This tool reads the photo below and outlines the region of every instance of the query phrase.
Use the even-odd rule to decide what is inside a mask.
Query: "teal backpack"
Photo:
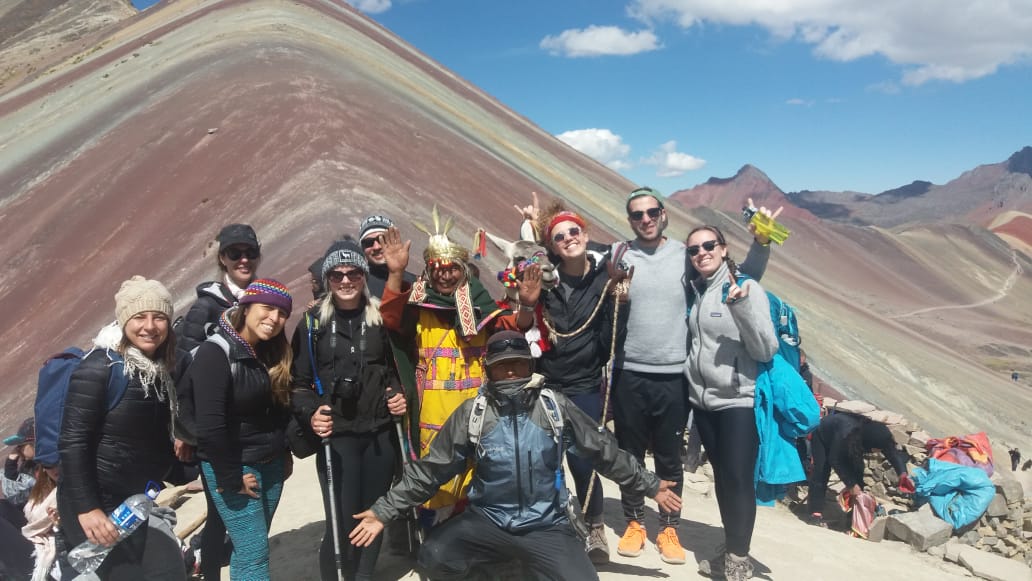
[[[800,349],[801,339],[799,332],[797,320],[794,308],[775,294],[769,291],[765,291],[770,304],[770,315],[779,344],[779,354],[798,372],[800,368]],[[722,302],[726,302],[731,282],[724,282],[722,289]],[[740,286],[751,277],[737,272],[736,279]]]

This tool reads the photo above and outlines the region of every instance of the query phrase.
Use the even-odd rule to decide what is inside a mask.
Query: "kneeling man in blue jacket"
[[[401,481],[368,510],[354,516],[359,522],[350,534],[351,544],[366,547],[382,532],[384,524],[430,498],[441,485],[464,471],[470,461],[474,466],[468,510],[433,529],[418,553],[418,568],[433,579],[467,579],[473,570],[483,571],[486,566],[520,560],[531,578],[571,581],[599,579],[567,514],[568,493],[562,475],[562,458],[568,446],[574,453],[591,460],[600,474],[620,484],[625,489],[654,498],[661,509],[670,512],[680,511],[681,500],[671,489],[675,483],[661,480],[643,467],[632,455],[619,449],[614,437],[560,393],[542,392],[544,377],[532,373],[531,348],[522,334],[504,330],[488,338],[486,361],[488,380],[481,389],[486,397],[467,400],[451,415],[432,444],[427,455],[407,467]],[[561,434],[552,435],[556,426],[561,426]]]

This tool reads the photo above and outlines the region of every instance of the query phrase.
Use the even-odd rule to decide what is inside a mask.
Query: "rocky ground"
[[[895,579],[938,581],[971,578],[971,573],[963,566],[951,563],[938,556],[916,550],[902,542],[871,542],[852,538],[841,532],[807,525],[785,504],[769,508],[759,507],[752,551],[757,563],[757,578],[794,580]],[[650,543],[643,555],[637,558],[625,558],[615,554],[615,547],[624,525],[620,509],[618,487],[603,479],[606,502],[606,528],[613,554],[612,563],[598,568],[602,580],[649,578],[701,578],[696,572],[696,562],[713,555],[723,538],[716,501],[704,468],[697,474],[685,474],[689,482],[685,489],[683,519],[678,531],[681,541],[688,551],[689,561],[686,565],[670,565],[662,562],[653,544],[655,529],[655,513],[649,508]],[[271,538],[272,578],[302,581],[318,579],[317,552],[323,529],[323,515],[314,459],[296,462],[294,476],[287,482],[283,498],[272,525]],[[382,556],[376,578],[386,580],[417,579],[408,562],[398,557]],[[204,499],[198,494],[189,497],[178,510],[180,527],[186,526],[204,510]],[[1032,579],[1032,572],[1025,566],[1026,579]],[[222,578],[229,579],[227,567]]]

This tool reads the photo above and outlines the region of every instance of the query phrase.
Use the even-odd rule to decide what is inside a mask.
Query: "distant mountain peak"
[[[1028,175],[1032,178],[1032,147],[1026,146],[1019,151],[1011,155],[1007,162],[1007,170],[1012,173],[1020,173]]]
[[[772,180],[761,170],[750,164],[744,164],[734,176],[726,178],[712,177],[707,180],[706,184],[711,185],[723,185],[734,181],[751,180],[765,182],[773,184]]]

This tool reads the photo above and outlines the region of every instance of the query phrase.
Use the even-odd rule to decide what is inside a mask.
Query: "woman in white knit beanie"
[[[96,347],[86,355],[71,376],[65,401],[59,447],[61,470],[57,499],[65,544],[70,550],[86,540],[103,545],[115,545],[96,572],[101,579],[186,579],[181,557],[167,521],[153,514],[146,525],[119,541],[118,531],[107,515],[128,497],[145,492],[152,482],[160,484],[174,463],[171,429],[176,400],[171,372],[176,362],[175,338],[169,322],[174,311],[170,292],[159,282],[135,276],[123,282],[115,297],[116,323],[104,327],[94,341]],[[62,571],[74,576],[76,572],[69,567]],[[110,399],[110,393],[122,395]]]

